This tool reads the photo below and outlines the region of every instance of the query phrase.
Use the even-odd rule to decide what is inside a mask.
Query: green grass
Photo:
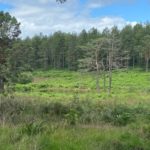
[[[31,83],[27,84],[17,84],[16,87],[16,95],[21,96],[38,97],[51,100],[66,101],[71,100],[77,95],[81,100],[83,99],[104,100],[112,99],[125,101],[132,100],[136,99],[136,102],[143,101],[147,101],[150,97],[150,73],[146,73],[139,70],[134,70],[126,71],[122,70],[113,72],[112,91],[111,95],[108,95],[108,92],[103,90],[103,83],[102,78],[100,82],[101,90],[101,92],[97,94],[95,77],[93,74],[67,71],[52,70],[50,71],[38,71],[33,73],[34,79],[35,80]],[[108,84],[108,78],[107,80],[107,86]]]
[[[150,144],[149,139],[144,137],[143,132],[138,130],[143,130],[143,127],[139,126],[135,127],[138,129],[136,129],[132,127],[132,131],[129,127],[124,128],[108,126],[101,126],[97,127],[91,126],[87,126],[89,127],[83,127],[69,128],[67,129],[63,128],[59,128],[56,130],[52,132],[53,131],[48,131],[44,133],[33,136],[30,136],[24,135],[20,133],[21,127],[15,128],[6,127],[0,129],[1,134],[0,135],[0,149],[3,150],[18,150],[16,149],[25,150],[31,150],[35,149],[42,150],[138,150],[140,149],[145,150],[149,150]]]
[[[130,71],[121,70],[113,72],[113,82],[111,95],[108,95],[108,92],[103,90],[103,83],[101,78],[101,93],[97,93],[95,81],[95,76],[89,73],[84,73],[60,70],[40,71],[33,72],[34,81],[27,84],[16,84],[15,87],[16,91],[14,95],[10,97],[6,97],[0,96],[0,150],[149,150],[150,148],[150,73],[146,73],[137,69],[138,70],[128,70]]]
[[[100,150],[98,149],[105,150],[129,150],[140,149],[149,150],[150,144],[149,140],[150,139],[145,136],[146,134],[144,130],[144,127],[142,126],[137,125],[136,127],[128,126],[123,128],[121,127],[116,127],[110,126],[104,125],[106,126],[88,126],[67,128],[60,127],[54,130],[48,129],[46,131],[33,136],[26,135],[21,133],[22,127],[1,127],[0,142],[0,149],[3,150],[9,149],[12,150],[20,149],[21,150],[30,150],[35,149],[48,150],[52,149],[53,150],[69,150],[71,149],[76,150],[80,149],[81,150]]]
[[[51,103],[34,101],[15,99],[2,99],[1,104],[0,112],[2,119],[0,123],[0,150],[52,150],[111,150],[149,150],[150,144],[150,119],[149,115],[150,113],[150,109],[148,106],[140,105],[132,107],[127,105],[107,103],[102,102],[100,103],[83,102],[77,101],[69,103],[71,104]]]

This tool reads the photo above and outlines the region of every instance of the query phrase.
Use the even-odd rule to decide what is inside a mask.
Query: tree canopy
[[[13,17],[8,13],[2,12],[1,10],[0,15],[0,92],[4,90],[4,80],[6,80],[6,78],[8,71],[8,66],[9,54],[9,50],[11,50],[12,43],[16,38],[17,40],[17,38],[21,32],[19,26],[20,28],[20,23],[18,23],[15,17]]]

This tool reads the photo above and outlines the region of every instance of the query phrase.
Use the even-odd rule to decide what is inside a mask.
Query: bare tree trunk
[[[129,65],[129,59],[127,57],[127,64],[126,68],[128,71]]]
[[[102,63],[103,73],[103,86],[105,92],[106,90],[106,73],[105,66],[103,61],[102,59]]]
[[[0,78],[0,93],[4,92],[4,82],[3,78]]]
[[[111,94],[112,81],[112,70],[113,69],[109,68],[109,88],[108,93]]]
[[[150,59],[146,58],[146,72],[150,71],[149,70],[149,60]]]
[[[100,86],[99,77],[99,73],[97,72],[96,80],[96,84],[97,92],[100,93]]]
[[[112,80],[112,65],[113,61],[112,63],[113,54],[112,53],[114,48],[113,41],[112,42],[112,46],[109,53],[109,86],[108,90],[109,96],[111,94]]]
[[[96,70],[97,74],[96,79],[96,87],[99,94],[100,92],[100,86],[99,77],[100,73],[99,69],[98,56],[98,52],[97,49],[95,53],[96,63]]]
[[[133,70],[135,67],[135,57],[133,55],[132,62]]]
[[[63,50],[62,59],[62,66],[64,70],[65,67],[65,54]]]
[[[104,88],[104,91],[106,91],[106,73],[104,68],[103,78],[104,82],[104,86],[103,84]]]

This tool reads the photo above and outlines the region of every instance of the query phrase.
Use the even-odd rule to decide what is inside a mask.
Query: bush
[[[2,121],[14,123],[14,124],[18,123],[21,119],[21,115],[25,108],[24,104],[20,101],[18,101],[11,99],[6,99],[4,100],[0,100],[0,122]]]
[[[74,109],[70,109],[70,110],[65,116],[66,119],[68,124],[71,125],[76,125],[77,122],[79,118],[79,113]]]
[[[114,108],[109,108],[109,107],[103,110],[102,114],[102,118],[105,122],[109,122],[115,125],[122,125],[122,126],[126,125],[134,120],[135,116],[132,109],[129,108],[123,105],[117,105],[119,106],[115,106]]]
[[[32,73],[28,72],[22,72],[24,73],[20,73],[19,77],[18,82],[22,84],[26,84],[29,83],[33,81],[33,77]]]
[[[143,132],[144,134],[147,139],[150,139],[150,125],[145,125],[142,130],[143,130]]]
[[[43,122],[39,122],[31,121],[32,122],[27,122],[23,128],[22,129],[21,133],[26,134],[29,136],[37,135],[38,134],[44,131],[45,128]]]
[[[41,105],[40,108],[40,112],[45,115],[46,114],[48,114],[54,116],[62,117],[69,112],[69,108],[61,103],[57,102],[52,102],[50,103]]]

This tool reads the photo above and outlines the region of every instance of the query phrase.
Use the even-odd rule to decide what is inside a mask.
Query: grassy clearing
[[[138,70],[122,71],[113,72],[113,85],[112,94],[109,96],[103,89],[99,95],[95,88],[95,77],[91,74],[87,74],[76,72],[54,70],[43,72],[41,71],[33,72],[34,81],[27,84],[16,84],[15,88],[16,90],[14,97],[7,97],[0,96],[0,150],[78,150],[149,150],[150,146],[150,83],[150,74]],[[101,87],[102,85],[102,79],[101,81]]]
[[[32,83],[26,84],[17,84],[16,87],[16,95],[20,96],[35,97],[53,100],[58,101],[66,101],[74,99],[75,96],[78,96],[81,100],[83,99],[104,100],[112,99],[117,100],[122,100],[123,102],[136,99],[136,102],[147,101],[150,97],[150,74],[138,70],[122,71],[124,70],[114,72],[113,75],[113,81],[112,94],[109,96],[106,90],[104,92],[102,78],[101,81],[101,94],[97,93],[96,88],[95,76],[91,74],[85,73],[73,72],[67,71],[63,71],[51,70],[53,71],[48,71],[44,72],[40,71],[36,72],[33,73],[34,77],[34,81]]]

